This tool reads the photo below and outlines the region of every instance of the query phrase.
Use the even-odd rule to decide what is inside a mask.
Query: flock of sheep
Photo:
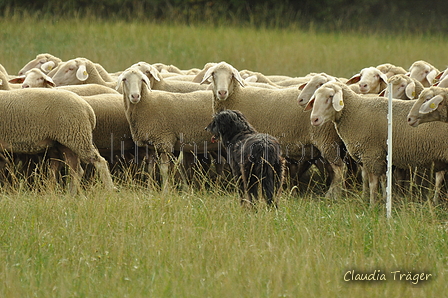
[[[0,102],[2,114],[0,129],[1,165],[5,172],[8,163],[45,152],[51,175],[60,176],[62,159],[68,166],[71,193],[77,191],[83,176],[83,164],[92,164],[106,189],[114,189],[114,183],[110,171],[116,163],[123,160],[144,163],[148,176],[160,178],[161,187],[165,187],[173,182],[171,173],[174,163],[183,163],[185,170],[183,177],[187,179],[195,169],[209,170],[213,168],[216,175],[222,175],[226,164],[226,150],[218,143],[210,142],[211,135],[204,129],[211,121],[212,115],[225,109],[240,110],[258,131],[271,134],[280,141],[284,157],[288,160],[288,175],[299,177],[308,171],[312,165],[328,175],[329,186],[325,197],[336,198],[342,194],[347,176],[354,171],[361,173],[364,194],[370,194],[371,205],[376,202],[379,185],[384,179],[386,171],[387,133],[387,84],[391,83],[394,122],[393,159],[397,181],[409,179],[413,172],[430,170],[435,172],[434,200],[437,205],[448,162],[448,131],[443,122],[448,122],[448,70],[443,72],[424,61],[416,61],[407,69],[389,64],[365,68],[349,79],[335,77],[325,73],[312,73],[302,77],[267,75],[247,70],[238,70],[226,62],[208,63],[201,69],[180,70],[176,66],[138,62],[122,72],[109,73],[101,65],[81,57],[64,62],[50,54],[39,54],[22,68],[17,75],[10,75],[0,64]]]

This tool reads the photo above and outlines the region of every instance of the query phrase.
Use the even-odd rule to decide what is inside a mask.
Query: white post
[[[392,200],[392,149],[393,151],[392,144],[392,84],[387,84],[388,94],[388,125],[387,154],[387,176],[386,199],[386,205],[387,219],[391,218]]]

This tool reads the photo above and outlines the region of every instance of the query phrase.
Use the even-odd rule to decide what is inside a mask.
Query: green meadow
[[[434,206],[420,197],[394,197],[392,219],[386,219],[384,203],[372,208],[357,189],[335,201],[326,200],[321,191],[298,192],[288,189],[281,195],[278,210],[269,210],[261,206],[254,211],[242,208],[232,185],[226,187],[210,182],[211,187],[191,187],[161,192],[128,177],[116,177],[118,191],[112,193],[104,192],[100,185],[90,184],[79,195],[71,196],[59,187],[48,187],[38,176],[32,188],[19,177],[15,177],[13,185],[0,188],[0,297],[293,297],[442,297],[446,291],[448,271],[448,219],[446,205]],[[40,53],[50,53],[64,60],[81,57],[100,63],[110,72],[120,71],[139,61],[172,64],[182,69],[201,68],[208,62],[227,61],[240,70],[248,69],[268,74],[303,76],[311,72],[324,72],[341,77],[350,77],[363,68],[388,62],[408,68],[415,60],[426,60],[443,71],[448,65],[446,53],[448,41],[444,35],[398,32],[394,34],[384,34],[370,30],[355,29],[351,32],[323,32],[312,27],[277,29],[200,24],[188,26],[147,22],[104,21],[89,17],[62,19],[41,18],[33,15],[13,16],[1,19],[0,62],[10,74],[17,74],[20,68]]]

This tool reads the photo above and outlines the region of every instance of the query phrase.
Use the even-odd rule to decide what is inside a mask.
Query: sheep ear
[[[51,87],[55,87],[56,85],[52,79],[52,78],[46,75],[45,74],[44,79],[47,85],[49,85]]]
[[[435,79],[440,80],[442,77],[444,73],[445,72],[441,72],[437,75],[436,75]]]
[[[87,80],[87,79],[89,76],[86,69],[86,65],[85,64],[81,64],[78,68],[77,73],[76,71],[76,76],[78,80],[83,81]]]
[[[441,95],[437,95],[424,103],[420,108],[419,113],[423,114],[427,114],[437,109],[439,105],[443,100],[443,96]]]
[[[233,76],[241,86],[241,87],[245,87],[245,85],[244,81],[239,73],[236,69],[232,69],[232,72]]]
[[[359,74],[357,74],[353,76],[345,83],[348,85],[356,83],[360,81],[361,75]]]
[[[387,88],[385,89],[383,89],[379,94],[380,97],[386,97],[387,95]]]
[[[308,83],[305,83],[301,84],[298,88],[299,90],[303,90],[307,84]]]
[[[115,89],[117,90],[119,89],[123,79],[123,73],[122,73],[118,76],[117,80],[117,84]]]
[[[209,80],[209,78],[211,78],[215,69],[215,67],[210,67],[206,72],[201,82],[199,83],[202,84]]]
[[[21,75],[23,76],[19,76],[15,78],[9,80],[8,82],[11,83],[23,83],[25,79],[25,75]]]
[[[380,77],[384,82],[385,83],[387,84],[388,80],[387,76],[385,76],[387,75],[381,72],[379,72],[379,75]]]
[[[339,90],[334,94],[332,104],[333,102],[333,108],[338,112],[342,110],[344,106],[343,97],[343,95],[342,90]]]
[[[146,85],[149,90],[151,91],[151,86],[149,78],[145,75],[142,76],[143,81]]]
[[[41,65],[41,70],[45,72],[46,73],[50,72],[54,67],[55,65],[54,61],[49,61]]]
[[[405,89],[405,93],[408,98],[410,99],[414,99],[416,94],[415,93],[415,87],[416,89],[415,82],[413,81],[407,85]]]
[[[313,95],[305,107],[303,111],[307,111],[312,110],[314,105],[315,99],[314,95]]]
[[[253,76],[249,76],[243,80],[246,82],[257,82],[258,79],[256,75],[251,75]]]
[[[160,74],[156,68],[151,65],[150,68],[150,73],[154,78],[156,81],[160,81],[161,80],[160,78]],[[148,86],[150,85],[149,83]]]
[[[437,75],[437,71],[435,70],[431,70],[433,71],[429,72],[427,76],[426,77],[426,78],[431,85],[435,83],[436,81],[435,79]]]

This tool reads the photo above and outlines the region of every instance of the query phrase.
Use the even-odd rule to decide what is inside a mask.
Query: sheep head
[[[313,96],[307,105],[305,111],[312,109],[312,112],[310,118],[312,125],[316,126],[320,126],[326,122],[331,121],[335,119],[336,112],[340,112],[344,107],[343,95],[343,91],[341,86],[334,82],[326,83],[316,90]]]
[[[419,60],[421,61],[417,61],[412,64],[409,70],[410,73],[410,77],[415,79],[420,82],[421,82],[424,87],[429,87],[435,83],[435,79],[439,72],[434,66],[425,61]]]
[[[78,85],[84,83],[88,79],[89,75],[87,69],[87,63],[90,63],[86,59],[80,58],[76,58],[78,59],[74,59],[61,63],[61,64],[56,72],[53,76],[53,80],[56,86],[73,85]]]
[[[409,99],[414,99],[416,95],[416,85],[415,81],[411,78],[405,75],[401,74],[397,75],[395,75],[389,78],[388,81],[392,86],[392,96],[393,98],[406,100]],[[388,92],[386,90],[385,96],[388,96]]]
[[[142,73],[138,68],[129,68],[118,76],[116,89],[119,89],[120,85],[123,84],[123,95],[125,100],[129,100],[129,102],[133,104],[137,104],[141,100],[142,94],[142,88],[148,88],[148,90],[151,90],[150,86],[150,82],[147,76]]]
[[[26,72],[31,69],[35,68],[39,68],[46,73],[47,73],[60,63],[63,62],[58,58],[52,55],[47,53],[42,53],[44,54],[38,54],[35,59],[34,59],[29,62],[19,71],[18,75],[20,76],[25,75]]]
[[[33,88],[37,87],[38,89],[39,87],[48,88],[55,87],[55,83],[53,82],[52,78],[45,74],[44,72],[37,68],[33,68],[25,73],[25,75],[20,76],[16,78],[9,80],[10,83],[22,83],[22,88]]]
[[[246,86],[245,85],[244,81],[237,69],[225,62],[221,62],[209,68],[202,79],[201,84],[205,83],[206,81],[211,80],[213,84],[213,89],[214,97],[220,100],[226,100],[233,91],[235,81],[242,87]]]
[[[430,87],[422,91],[419,97],[414,104],[409,113],[407,119],[409,125],[415,127],[422,123],[436,121],[448,122],[448,111],[447,107],[448,93],[448,89],[439,87]]]
[[[319,74],[314,74],[310,80],[310,81],[299,86],[299,90],[301,90],[301,91],[298,97],[298,104],[303,107],[305,107],[308,103],[316,90],[322,86],[324,84],[328,82],[332,82],[337,81],[336,78],[325,73],[321,73]]]
[[[359,73],[355,75],[346,82],[347,85],[358,83],[360,94],[367,94],[371,93],[378,94],[386,87],[387,81],[387,76],[375,67],[363,68]]]
[[[161,81],[162,79],[160,73],[157,69],[157,68],[150,64],[146,62],[139,62],[131,66],[137,68],[143,73],[147,76],[151,84],[150,83],[150,88],[153,88],[154,84],[154,81]]]

